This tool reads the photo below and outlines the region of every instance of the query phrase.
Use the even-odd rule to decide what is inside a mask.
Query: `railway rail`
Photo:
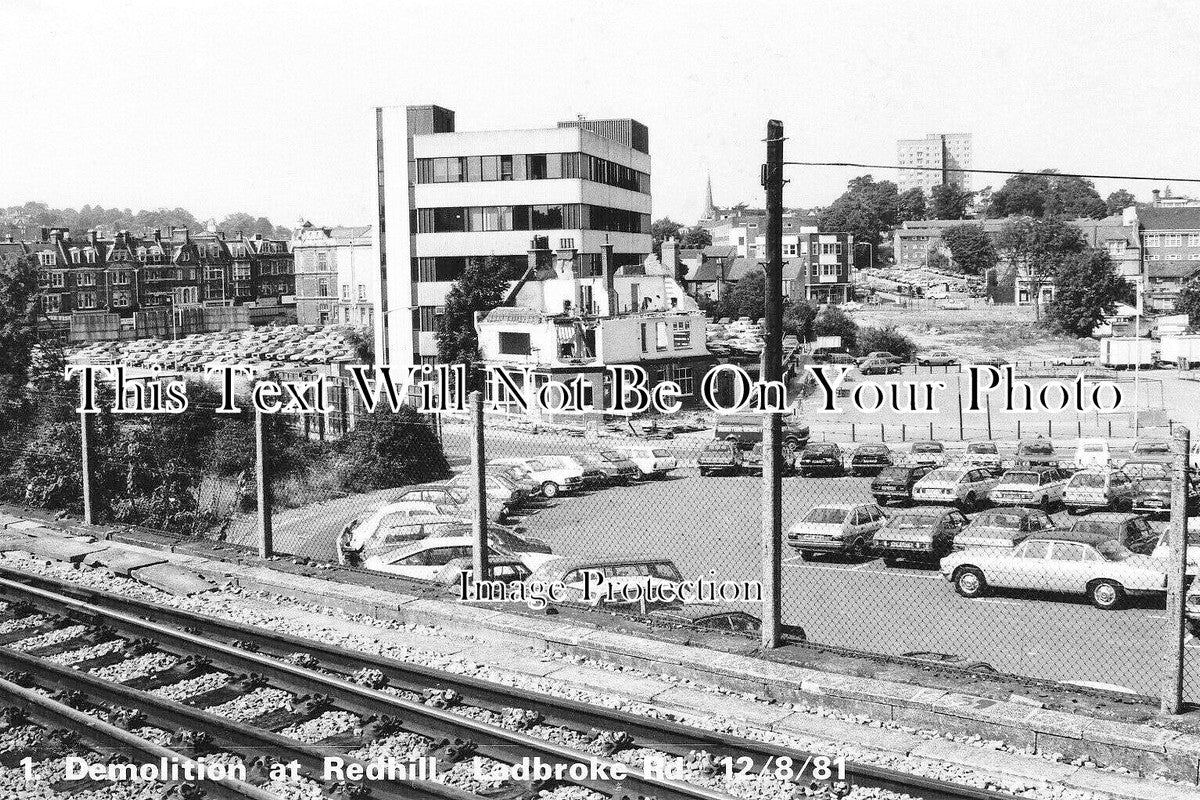
[[[1002,800],[1012,795],[848,761],[824,775],[810,768],[832,754],[817,754],[503,685],[139,600],[0,566],[0,621],[26,620],[30,626],[0,633],[0,702],[75,729],[82,721],[60,707],[74,704],[81,709],[134,709],[148,724],[169,731],[192,731],[177,753],[186,759],[210,750],[237,753],[261,775],[271,761],[298,762],[303,774],[319,780],[326,756],[339,753],[350,764],[373,741],[401,733],[426,739],[442,765],[468,762],[475,756],[510,766],[530,757],[573,776],[565,781],[609,798],[653,797],[659,800],[729,800],[718,779],[730,764],[749,775],[776,774],[780,764],[792,764],[790,781],[810,790],[833,783],[882,789],[928,800]],[[363,780],[329,788],[337,796],[444,798],[463,800],[476,796],[453,785],[427,780]],[[265,686],[289,693],[289,704],[248,721],[238,721],[206,710]],[[280,732],[332,711],[347,712],[359,721],[349,730],[309,744]],[[152,652],[173,657],[170,666],[121,682],[109,681],[87,671]],[[665,778],[613,759],[622,750],[636,748],[681,760],[691,781]],[[222,686],[179,699],[167,699],[151,691],[217,671],[229,677]],[[487,796],[525,799],[564,781],[509,781]],[[117,641],[105,654],[68,666],[48,659],[83,647]],[[231,782],[214,787],[221,797],[258,797],[256,786]],[[547,726],[564,730],[573,747],[530,734]],[[40,708],[34,687],[55,691],[56,709]],[[89,733],[103,745],[129,731],[100,729]],[[574,776],[610,773],[618,763],[625,779],[615,782]],[[55,631],[62,632],[53,644],[30,647],[21,644]],[[121,744],[159,758],[142,744]]]

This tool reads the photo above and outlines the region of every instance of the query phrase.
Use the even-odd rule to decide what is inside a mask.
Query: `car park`
[[[1108,441],[1104,439],[1080,439],[1074,455],[1073,464],[1076,469],[1106,468],[1112,465],[1112,457],[1109,446]]]
[[[877,504],[830,504],[813,507],[799,520],[793,523],[786,532],[786,542],[805,559],[812,559],[816,554],[849,556],[854,559],[863,559],[870,550],[874,533],[883,525],[887,518],[883,510]]]
[[[842,476],[845,472],[842,450],[837,444],[824,442],[809,445],[801,454],[797,464],[797,469],[802,477],[821,475]]]
[[[864,475],[871,476],[877,475],[881,470],[893,464],[892,451],[884,444],[865,444],[855,448],[850,457],[849,471],[852,476]]]
[[[748,451],[743,454],[743,470],[747,473],[753,475],[763,475],[763,442],[758,442]],[[781,447],[782,475],[792,475],[796,472],[797,456],[790,448]]]
[[[1119,509],[1128,510],[1132,504],[1133,481],[1119,470],[1103,469],[1089,469],[1074,474],[1068,482],[1063,493],[1063,502],[1070,514],[1075,514],[1087,509]]]
[[[539,457],[519,457],[493,459],[489,464],[512,465],[520,467],[526,471],[531,479],[538,485],[541,496],[550,499],[556,497],[560,494],[574,492],[583,488],[583,472],[581,467],[556,466],[554,461],[547,463]]]
[[[1069,476],[1056,468],[1017,468],[1004,473],[988,495],[990,501],[997,505],[1037,506],[1045,510],[1062,503],[1063,493]]]
[[[909,452],[909,460],[916,464],[939,467],[946,465],[946,452],[943,443],[939,441],[921,441],[913,443]]]
[[[1129,595],[1148,594],[1162,595],[1166,589],[1165,565],[1161,560],[1135,554],[1115,539],[1092,533],[1053,532],[1032,537],[1013,548],[980,548],[957,551],[941,559],[940,572],[963,597],[978,598],[995,588],[1066,593],[1086,596],[1093,605],[1104,610],[1119,609]]]
[[[1135,553],[1141,555],[1150,555],[1158,540],[1158,535],[1144,517],[1131,513],[1101,512],[1087,515],[1074,521],[1068,529],[1073,533],[1102,535],[1117,541]]]
[[[995,442],[987,441],[985,442],[972,442],[967,444],[964,465],[985,469],[995,476],[1002,472],[1002,457]]]
[[[948,366],[958,364],[958,359],[946,351],[938,350],[924,354],[918,357],[917,363],[922,366]]]
[[[626,447],[617,449],[633,462],[638,469],[640,479],[661,478],[666,476],[679,465],[676,459],[667,449],[651,447]]]
[[[1013,461],[1015,467],[1058,467],[1059,460],[1052,442],[1041,439],[1019,441]]]
[[[925,465],[896,465],[890,467],[886,467],[875,476],[871,484],[871,492],[876,502],[883,506],[891,502],[906,503],[911,502],[913,487],[919,480],[932,471],[933,467]]]
[[[954,549],[958,550],[976,547],[1014,547],[1029,536],[1056,529],[1056,525],[1044,510],[1024,507],[1003,507],[985,510],[974,516],[966,527],[955,537]]]
[[[967,518],[956,509],[937,506],[919,506],[911,508],[896,510],[874,535],[872,553],[881,557],[887,566],[895,566],[904,561],[935,563],[952,551],[955,538],[968,524]]]
[[[741,471],[743,460],[742,450],[735,441],[713,441],[706,444],[697,456],[697,463],[700,475],[705,476],[716,474],[738,475]]]
[[[980,468],[969,468],[942,467],[931,472],[916,483],[913,490],[913,500],[919,503],[954,504],[966,509],[976,509],[985,502],[990,491],[998,480]]]
[[[492,473],[485,473],[485,488],[489,509],[493,505],[506,516],[512,514],[524,506],[526,499],[523,491],[513,482],[503,476]],[[461,473],[443,482],[448,486],[456,487],[469,491],[473,485],[473,477],[466,473]]]

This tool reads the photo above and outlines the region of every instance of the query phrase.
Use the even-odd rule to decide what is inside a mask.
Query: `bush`
[[[914,360],[917,348],[915,343],[911,339],[899,332],[895,325],[882,328],[868,327],[861,329],[858,333],[857,348],[861,356],[871,352],[882,351],[893,354],[905,362],[910,362]]]
[[[356,425],[338,444],[338,459],[344,471],[343,488],[350,491],[367,491],[433,481],[448,477],[450,470],[440,443],[428,425],[411,407],[405,406],[395,413],[382,405],[374,412],[359,419]]]
[[[815,318],[813,325],[814,335],[819,336],[840,336],[843,345],[849,352],[855,349],[857,341],[858,325],[837,306],[829,306]]]

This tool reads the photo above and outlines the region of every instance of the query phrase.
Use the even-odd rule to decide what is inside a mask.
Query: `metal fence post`
[[[83,513],[83,521],[85,525],[92,525],[94,521],[92,452],[91,435],[92,431],[91,414],[84,412],[86,390],[84,382],[85,378],[80,378],[80,407],[81,471]]]
[[[1167,664],[1163,679],[1161,699],[1161,712],[1168,714],[1180,714],[1183,699],[1182,694],[1185,645],[1185,593],[1187,561],[1189,470],[1190,430],[1180,425],[1173,433],[1172,441],[1174,460],[1172,472],[1169,539],[1170,543],[1170,562],[1166,605],[1167,623]]]
[[[267,450],[265,424],[265,417],[262,411],[256,407],[255,414],[255,436],[256,458],[255,466],[257,495],[259,556],[265,559],[274,556],[273,545],[272,514],[269,479],[267,474],[266,459]]]
[[[932,440],[934,439],[934,424],[932,420],[929,423],[929,439]]]
[[[490,570],[488,544],[488,526],[485,466],[486,462],[483,403],[482,392],[474,391],[468,395],[471,424],[471,481],[473,510],[472,517],[472,556],[473,576],[476,586],[490,579]]]

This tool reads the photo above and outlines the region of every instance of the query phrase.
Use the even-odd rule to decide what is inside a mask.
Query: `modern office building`
[[[970,169],[972,159],[972,136],[969,132],[948,134],[929,134],[922,139],[902,139],[897,142],[899,172],[897,182],[900,193],[919,187],[928,195],[935,186],[943,184],[970,189],[970,173],[949,171],[953,169]]]
[[[378,218],[375,258],[380,277],[380,304],[376,314],[376,349],[380,363],[403,365],[435,362],[437,322],[451,286],[472,259],[495,258],[495,267],[515,281],[532,269],[530,251],[541,252],[558,264],[568,263],[577,277],[600,276],[605,245],[611,246],[609,266],[630,275],[651,251],[650,162],[647,127],[631,119],[567,121],[550,128],[491,131],[458,131],[454,111],[434,105],[377,107],[374,116]]]

